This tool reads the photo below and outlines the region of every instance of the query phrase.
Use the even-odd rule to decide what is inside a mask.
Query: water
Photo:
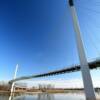
[[[81,93],[79,94],[72,93],[74,94],[70,93],[67,93],[69,94],[44,94],[30,95],[32,96],[26,95],[18,96],[14,97],[14,99],[12,100],[85,100],[85,98],[84,94]],[[8,96],[2,96],[1,94],[0,99],[1,100],[8,100]]]

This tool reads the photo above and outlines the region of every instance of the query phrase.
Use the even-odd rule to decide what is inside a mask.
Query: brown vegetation
[[[5,83],[6,82],[0,82],[0,90],[3,91],[9,91],[10,89],[10,85]]]

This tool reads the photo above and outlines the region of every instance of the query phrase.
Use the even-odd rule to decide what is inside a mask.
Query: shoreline
[[[18,94],[34,94],[45,93],[49,93],[53,94],[54,92],[54,94],[59,93],[80,93],[84,94],[84,91],[82,90],[49,90],[43,91],[37,90],[39,91],[16,91],[13,93]],[[8,91],[0,90],[0,94],[8,94],[9,96],[10,92],[11,91]],[[99,92],[95,92],[95,93],[100,95],[100,90]]]

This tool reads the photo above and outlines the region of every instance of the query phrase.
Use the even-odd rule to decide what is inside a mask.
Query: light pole
[[[73,0],[69,0],[69,4],[70,8],[73,21],[74,28],[76,35],[76,40],[78,53],[80,62],[82,75],[84,86],[84,88],[86,96],[86,100],[96,100],[96,98],[93,86],[91,77],[89,68],[86,57],[83,45],[83,42],[82,41],[80,28],[78,20],[77,15],[74,4]]]

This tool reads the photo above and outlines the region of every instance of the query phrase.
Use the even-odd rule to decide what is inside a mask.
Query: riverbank
[[[78,93],[76,92],[80,93],[84,93],[83,92],[82,90],[49,90],[43,91],[39,90],[37,91],[30,91],[32,92],[28,91],[16,91],[13,93],[21,93],[30,94],[43,93]],[[0,94],[10,94],[10,91],[6,91],[0,90]]]
[[[54,94],[59,93],[84,93],[84,90],[80,89],[78,90],[74,89],[76,90],[72,89],[71,90],[69,89],[65,90],[63,89],[50,89],[43,91],[44,90],[31,91],[23,91],[25,90],[21,91],[23,90],[13,92],[16,94],[32,94],[45,93],[56,93]],[[8,94],[9,96],[10,92],[11,91],[8,91],[0,90],[0,94]],[[100,90],[99,92],[96,93],[100,94]]]
[[[32,95],[41,93],[43,92],[31,92],[21,91],[17,91],[13,93],[16,95],[18,95],[25,94]],[[10,91],[0,91],[0,95],[10,95]]]

